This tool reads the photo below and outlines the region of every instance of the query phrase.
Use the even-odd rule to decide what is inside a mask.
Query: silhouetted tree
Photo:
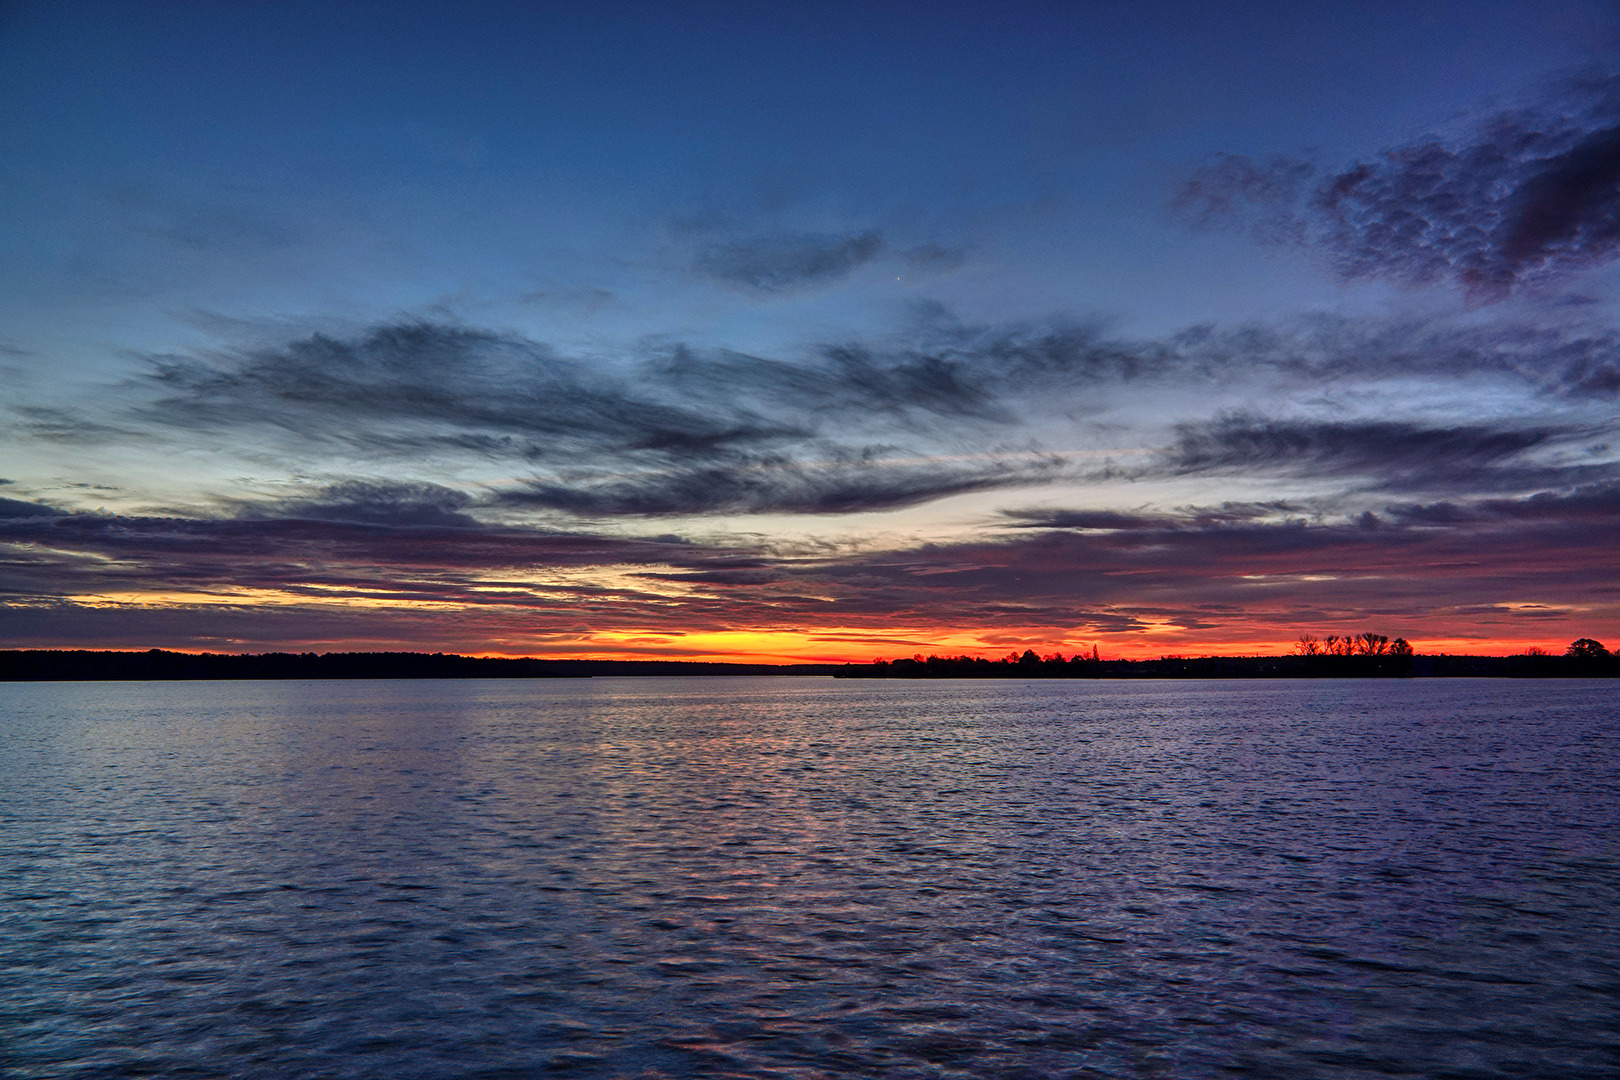
[[[1397,637],[1390,643],[1389,650],[1391,655],[1399,657],[1410,657],[1414,655],[1414,650],[1410,643],[1404,638]]]
[[[1322,642],[1314,636],[1309,634],[1301,634],[1296,642],[1295,649],[1298,654],[1305,656],[1316,656],[1322,654]]]
[[[1387,636],[1369,632],[1364,632],[1355,639],[1357,653],[1364,655],[1383,655],[1387,649],[1389,640]]]
[[[1611,655],[1608,649],[1599,641],[1589,638],[1581,638],[1571,643],[1565,655],[1576,660],[1595,662],[1608,659]]]

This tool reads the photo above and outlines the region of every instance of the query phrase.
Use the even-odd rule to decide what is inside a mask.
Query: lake
[[[622,680],[0,684],[0,1077],[41,1077],[1165,1077],[1620,1077],[1620,681],[846,681],[787,678],[626,678]]]

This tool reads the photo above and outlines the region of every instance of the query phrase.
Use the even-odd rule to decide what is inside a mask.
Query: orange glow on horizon
[[[481,658],[736,663],[776,665],[866,663],[919,656],[968,656],[996,660],[1031,649],[1043,658],[1052,654],[1090,656],[1093,644],[1103,660],[1293,655],[1297,638],[1234,641],[1131,640],[1123,636],[1093,638],[1083,642],[1043,643],[1033,633],[1024,643],[986,645],[967,634],[945,635],[930,643],[903,632],[841,631],[729,631],[705,633],[604,633],[581,639],[524,646],[514,642],[457,648],[452,643],[352,641],[317,641],[260,646],[237,642],[211,647],[188,646],[164,647],[166,651],[193,655],[207,653],[443,652]],[[1409,640],[1418,655],[1523,655],[1533,649],[1562,656],[1569,643],[1544,640],[1435,638]],[[123,644],[77,645],[72,648],[142,651]],[[999,639],[1009,636],[999,631],[992,635]]]
[[[920,656],[1000,658],[1032,649],[1037,655],[1090,656],[1094,647],[1102,658],[1137,660],[1168,657],[1293,655],[1300,629],[1279,630],[1256,611],[1254,624],[1190,631],[1163,614],[1139,631],[1090,634],[1041,626],[940,627],[925,624],[741,626],[683,629],[659,622],[599,629],[580,629],[569,604],[532,604],[540,597],[532,590],[523,594],[528,605],[498,601],[485,605],[454,597],[388,596],[386,586],[363,588],[347,585],[334,589],[245,587],[160,592],[104,591],[69,598],[86,609],[161,612],[275,611],[291,618],[339,616],[343,629],[325,634],[243,635],[142,641],[60,642],[44,647],[120,649],[160,647],[179,652],[444,652],[470,656],[606,660],[657,660],[785,665],[862,663]],[[1408,639],[1418,654],[1519,655],[1534,649],[1560,656],[1576,637],[1604,638],[1603,628],[1568,620],[1539,622],[1536,639],[1513,633],[1514,608],[1501,604],[1502,616],[1480,626],[1480,637],[1459,637],[1442,625],[1438,634],[1425,634],[1421,627],[1387,625],[1343,615],[1344,633],[1361,626]],[[719,621],[708,596],[695,596],[682,584],[626,618],[681,618],[683,600],[697,606],[700,616]],[[629,579],[608,575],[615,596]],[[353,616],[370,612],[376,621],[354,622]],[[583,570],[574,574],[576,582],[593,578]]]

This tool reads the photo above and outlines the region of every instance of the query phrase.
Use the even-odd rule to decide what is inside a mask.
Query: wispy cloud
[[[196,357],[155,357],[149,382],[161,395],[141,410],[145,417],[173,427],[228,429],[265,424],[318,440],[394,443],[402,447],[444,445],[533,457],[603,450],[655,450],[674,454],[769,441],[793,433],[734,407],[726,417],[658,400],[620,378],[592,370],[526,338],[422,321],[380,326],[356,338],[340,339],[319,334],[283,344]]]
[[[1175,511],[1143,512],[1041,508],[1002,511],[1011,527],[1022,529],[1055,529],[1089,531],[1129,531],[1200,528],[1237,523],[1250,523],[1261,519],[1282,520],[1303,520],[1310,515],[1308,506],[1283,500],[1260,502],[1226,502],[1215,506],[1184,508]]]
[[[575,358],[521,334],[420,319],[381,324],[351,335],[315,334],[147,358],[146,370],[100,401],[89,395],[73,407],[15,402],[9,432],[20,441],[107,446],[155,442],[271,456],[306,474],[349,477],[353,484],[264,505],[264,515],[456,523],[497,505],[592,517],[759,513],[845,513],[899,508],[946,496],[1079,478],[1043,449],[1033,433],[1084,441],[1092,415],[1160,395],[1189,417],[1138,476],[1240,473],[1346,479],[1359,488],[1470,492],[1469,475],[1501,492],[1591,482],[1605,458],[1565,454],[1558,471],[1532,455],[1589,434],[1591,426],[1545,419],[1620,392],[1620,335],[1574,314],[1544,321],[1314,318],[1233,328],[1195,327],[1159,338],[1129,339],[1076,323],[970,325],[939,308],[904,334],[810,345],[786,358],[674,345],[603,360]],[[1238,387],[1353,401],[1372,383],[1413,378],[1516,381],[1541,419],[1443,424],[1404,418],[1310,420],[1195,414],[1202,396],[1217,408]],[[433,476],[435,468],[491,465],[507,476],[486,495],[364,486],[380,475]]]
[[[192,250],[258,255],[293,245],[302,239],[301,231],[288,216],[244,203],[205,202],[164,193],[143,185],[125,184],[105,191],[104,198],[124,227]]]
[[[464,512],[474,501],[473,497],[461,491],[433,483],[402,483],[359,480],[348,480],[326,485],[306,495],[242,502],[238,514],[241,518],[262,520],[285,519],[405,526],[471,527],[479,523]]]
[[[1392,520],[1405,524],[1424,525],[1463,525],[1502,522],[1537,522],[1559,524],[1582,529],[1593,525],[1620,524],[1620,483],[1610,481],[1579,486],[1563,492],[1539,492],[1526,498],[1487,498],[1468,501],[1445,501],[1423,504],[1399,504],[1389,507],[1386,512]]]
[[[1014,463],[934,453],[943,444],[1011,426],[1016,419],[1004,381],[1008,368],[1051,360],[1037,344],[1002,341],[991,353],[872,350],[858,345],[827,346],[795,361],[678,348],[609,369],[563,357],[525,337],[418,321],[381,327],[347,340],[318,334],[286,343],[202,355],[155,357],[131,419],[169,432],[218,437],[258,430],[295,435],[300,446],[326,446],[363,459],[467,454],[519,464],[532,477],[497,494],[495,502],[592,516],[754,512],[843,513],[906,506],[947,495],[1021,484],[1053,473],[1053,459],[1027,452]],[[376,514],[460,515],[468,504],[351,487],[266,511],[373,521]],[[41,436],[94,439],[106,428],[53,411]]]
[[[308,515],[274,517],[245,514],[227,518],[147,517],[44,509],[0,517],[0,544],[13,545],[10,584],[31,583],[22,593],[48,595],[118,592],[125,589],[234,591],[267,588],[325,589],[345,581],[362,596],[381,591],[419,599],[446,598],[452,582],[464,583],[455,595],[468,604],[490,599],[466,576],[496,569],[538,571],[621,564],[704,567],[706,551],[673,538],[640,539],[531,528],[469,527],[467,522],[354,521]],[[744,552],[736,548],[725,553],[733,559]]]
[[[910,506],[953,495],[1042,482],[1060,471],[1061,461],[1052,457],[1026,455],[1017,461],[920,465],[880,460],[809,465],[782,458],[739,460],[725,465],[652,473],[579,484],[532,482],[497,495],[500,503],[563,510],[584,516],[647,516],[769,512],[807,514],[853,513]]]
[[[909,268],[916,272],[941,274],[956,270],[966,263],[968,254],[965,249],[933,243],[926,243],[899,252],[902,259]]]
[[[1305,244],[1322,249],[1345,278],[1387,278],[1419,286],[1449,280],[1477,300],[1493,301],[1528,283],[1562,277],[1620,256],[1620,75],[1590,73],[1564,80],[1533,105],[1492,112],[1458,135],[1432,135],[1387,149],[1379,157],[1331,169],[1305,158],[1222,155],[1192,175],[1179,190],[1174,203],[1203,224],[1239,224],[1269,240]]]
[[[1481,491],[1504,485],[1515,488],[1552,483],[1576,484],[1586,472],[1617,470],[1614,466],[1583,464],[1556,467],[1527,460],[1529,452],[1590,438],[1590,432],[1579,428],[1483,423],[1436,426],[1397,421],[1332,421],[1269,418],[1239,413],[1177,426],[1176,439],[1153,468],[1180,474],[1279,475],[1321,478],[1355,477],[1377,488]]]
[[[842,281],[877,255],[884,245],[881,234],[874,230],[851,234],[791,234],[761,237],[713,245],[700,252],[693,264],[700,274],[761,295],[782,294],[812,288],[822,288]]]

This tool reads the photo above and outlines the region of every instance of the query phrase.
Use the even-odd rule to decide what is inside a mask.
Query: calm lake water
[[[562,681],[0,684],[0,1076],[31,1077],[1278,1077],[1620,1077],[1620,684],[1575,681],[1247,682],[912,682],[693,678]]]

